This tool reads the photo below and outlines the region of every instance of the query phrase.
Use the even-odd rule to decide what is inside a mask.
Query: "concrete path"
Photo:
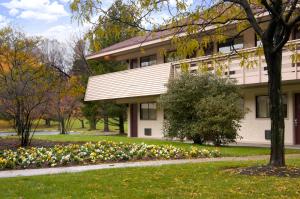
[[[34,169],[14,170],[0,171],[0,178],[8,178],[26,176],[48,175],[48,174],[71,173],[82,172],[86,171],[106,169],[117,168],[142,167],[152,166],[171,165],[177,164],[196,163],[214,162],[229,161],[234,161],[265,160],[269,158],[269,155],[262,155],[258,156],[236,157],[207,158],[195,159],[172,160],[168,160],[146,161],[136,162],[116,163],[106,164],[92,165],[80,166],[64,167],[50,168]],[[285,156],[288,158],[300,158],[300,154],[289,154]]]

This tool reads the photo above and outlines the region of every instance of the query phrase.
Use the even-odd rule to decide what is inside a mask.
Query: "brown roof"
[[[172,29],[168,29],[163,31],[151,32],[144,34],[146,35],[141,36],[137,36],[123,41],[115,44],[108,47],[104,48],[98,52],[90,54],[89,57],[92,56],[103,53],[105,53],[119,49],[125,48],[131,46],[139,44],[143,44],[143,43],[155,40],[160,38],[164,38],[173,35],[175,35],[173,34],[179,30],[175,28]],[[256,9],[255,6],[253,9],[255,14],[262,13],[265,11],[266,10],[258,7]],[[197,23],[200,24],[204,22],[200,19]],[[179,31],[182,32],[184,32],[184,30]],[[190,22],[186,22],[184,23],[188,23]]]
[[[158,32],[150,33],[146,33],[145,35],[141,36],[137,36],[123,41],[110,46],[102,49],[98,52],[90,54],[89,56],[97,55],[98,54],[107,52],[123,48],[139,44],[143,44],[144,42],[148,42],[153,40],[166,37],[174,34],[174,31],[172,30],[167,30]]]

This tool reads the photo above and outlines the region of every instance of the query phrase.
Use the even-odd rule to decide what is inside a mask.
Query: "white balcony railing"
[[[228,77],[232,79],[236,79],[239,85],[248,84],[266,83],[268,80],[267,65],[263,53],[255,53],[259,50],[255,47],[241,50],[238,55],[236,54],[228,55],[208,56],[184,60],[172,63],[173,68],[175,77],[182,72],[183,68],[187,68],[188,72],[194,73],[203,71],[204,65],[207,70],[216,73],[218,70],[223,75]],[[283,51],[282,64],[282,81],[291,80],[295,80],[300,79],[300,61],[296,65],[291,56],[295,56],[300,49],[300,40],[294,40],[287,43],[296,48],[293,51],[289,48],[285,47]],[[248,68],[246,63],[242,64],[243,61],[252,63]],[[244,58],[241,58],[241,55],[244,55]],[[249,56],[246,59],[245,56]]]

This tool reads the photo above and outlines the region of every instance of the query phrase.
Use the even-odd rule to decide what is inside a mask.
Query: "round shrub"
[[[235,82],[228,79],[221,78],[215,75],[209,74],[200,75],[190,74],[182,74],[180,77],[173,80],[168,84],[168,92],[160,97],[160,105],[164,108],[165,114],[164,132],[167,137],[175,137],[183,139],[185,138],[193,140],[196,143],[201,144],[205,142],[211,142],[216,145],[219,145],[234,142],[238,137],[238,130],[240,127],[240,122],[245,113],[244,109],[242,106],[242,99],[239,88],[235,83]]]

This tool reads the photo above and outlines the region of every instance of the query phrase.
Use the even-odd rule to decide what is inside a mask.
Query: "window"
[[[213,43],[209,43],[205,49],[204,47],[204,54],[205,56],[212,55],[214,50],[214,44]]]
[[[229,53],[233,51],[235,48],[235,50],[242,49],[244,46],[243,41],[243,37],[239,37],[233,40],[232,39],[225,41],[227,42],[221,43],[218,45],[218,51],[222,53]]]
[[[177,61],[181,59],[177,56],[177,55],[176,51],[168,51],[165,56],[164,58],[164,62],[167,63]]]
[[[130,62],[130,69],[138,68],[138,62],[136,58],[135,59],[131,59]]]
[[[268,118],[270,117],[269,102],[269,96],[263,95],[265,96],[256,96],[256,118]],[[282,95],[283,106],[284,116],[287,117],[287,95]]]
[[[144,104],[140,104],[140,119],[143,120],[156,120],[156,103],[142,103]]]
[[[141,57],[140,60],[140,67],[144,67],[148,66],[155,65],[157,60],[156,57],[156,55],[150,55],[152,56]]]

